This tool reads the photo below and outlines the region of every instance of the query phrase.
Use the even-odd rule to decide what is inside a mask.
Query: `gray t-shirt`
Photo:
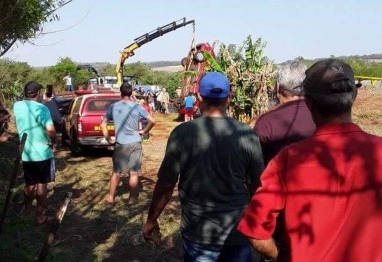
[[[200,244],[227,245],[243,245],[247,240],[235,229],[245,207],[250,199],[249,185],[259,186],[260,175],[264,167],[259,139],[250,127],[231,118],[201,117],[192,121],[181,124],[172,131],[168,141],[165,156],[158,174],[158,181],[175,184],[179,180],[178,188],[182,209],[181,229],[183,237]]]
[[[140,105],[134,102],[130,101],[126,102],[122,100],[109,106],[105,117],[109,120],[113,120],[115,128],[116,142],[120,144],[127,144],[132,143],[141,142],[141,138],[138,132],[138,125],[139,119],[148,117],[148,112]]]

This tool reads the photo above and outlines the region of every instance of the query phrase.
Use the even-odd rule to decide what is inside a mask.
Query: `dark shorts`
[[[141,171],[142,155],[142,143],[136,143],[124,144],[126,145],[116,143],[115,146],[113,156],[112,158],[113,162],[113,172],[117,173],[126,172],[129,170],[133,172],[137,172]]]
[[[23,161],[24,180],[25,180],[26,185],[45,184],[54,181],[54,158],[52,158],[47,160],[41,161]]]

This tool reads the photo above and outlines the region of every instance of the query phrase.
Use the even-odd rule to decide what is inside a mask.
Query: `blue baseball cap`
[[[209,72],[202,76],[199,82],[199,90],[200,96],[209,98],[213,98],[217,99],[224,98],[228,97],[230,94],[230,84],[228,79],[223,73],[217,72]]]

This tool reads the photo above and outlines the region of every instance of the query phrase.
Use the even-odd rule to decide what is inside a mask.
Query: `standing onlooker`
[[[250,202],[239,224],[238,228],[248,239],[255,249],[276,261],[334,261],[382,261],[382,250],[380,246],[382,239],[382,163],[382,139],[364,132],[357,125],[352,123],[351,114],[352,106],[357,94],[353,72],[349,65],[337,59],[326,59],[316,63],[306,71],[306,77],[303,84],[306,103],[311,113],[317,128],[312,137],[284,148],[268,165],[261,177],[261,185]],[[284,221],[287,237],[290,243],[288,256],[281,256],[277,259],[279,250],[272,236],[278,214],[282,209],[285,213]]]
[[[102,121],[101,126],[103,134],[107,141],[111,144],[115,144],[115,147],[113,155],[113,173],[110,180],[110,188],[109,193],[104,200],[108,203],[113,203],[115,198],[115,192],[120,180],[120,176],[122,172],[130,171],[130,177],[129,181],[130,193],[128,201],[128,205],[135,202],[138,187],[142,161],[142,136],[150,131],[155,124],[155,120],[142,106],[137,103],[132,101],[131,97],[133,92],[133,89],[131,85],[127,83],[123,83],[120,88],[121,96],[123,98],[119,101],[111,105],[108,109],[106,115]],[[116,136],[115,140],[110,137],[107,129],[107,125],[110,120],[114,120],[115,132]],[[148,120],[147,126],[141,130],[138,130],[138,122],[142,117]]]
[[[280,67],[277,74],[276,80],[275,93],[280,105],[276,108],[259,117],[255,124],[254,129],[259,138],[261,144],[264,160],[266,166],[272,158],[283,148],[286,146],[304,139],[311,136],[316,128],[310,112],[305,102],[303,88],[302,84],[305,77],[306,65],[298,61],[295,61],[290,64]],[[273,236],[279,244],[285,246],[287,241],[284,239],[284,230],[282,221],[283,217],[283,212],[278,217],[279,222]]]
[[[64,122],[63,116],[60,112],[56,101],[53,94],[50,95],[46,92],[44,92],[43,97],[42,103],[47,107],[51,115],[54,125],[55,129],[57,133],[62,133],[62,128],[63,120]]]
[[[185,98],[185,122],[187,122],[191,120],[193,120],[194,112],[194,107],[195,101],[196,103],[195,96],[191,93],[193,92],[189,92],[187,96]]]
[[[42,224],[51,219],[43,213],[46,207],[47,193],[47,183],[54,181],[54,157],[53,152],[56,142],[56,133],[51,115],[47,107],[38,102],[39,97],[42,86],[38,83],[34,81],[29,81],[24,88],[25,100],[16,102],[13,109],[14,113],[17,130],[20,138],[20,140],[25,132],[27,134],[27,138],[22,155],[25,184],[24,190],[25,212],[28,213],[32,206],[33,201],[36,197],[37,202],[36,211],[36,216],[35,220],[36,224]]]
[[[147,97],[147,102],[149,106],[151,112],[155,112],[155,99],[154,94],[150,91],[149,90]]]
[[[230,85],[226,76],[217,72],[210,72],[201,77],[198,98],[200,102],[201,117],[192,121],[180,124],[171,132],[167,145],[165,156],[158,173],[158,180],[155,187],[147,221],[143,228],[142,233],[147,242],[151,240],[154,229],[159,229],[158,218],[171,197],[175,186],[179,179],[178,189],[182,209],[181,226],[181,231],[183,239],[184,261],[251,261],[252,252],[250,246],[244,237],[236,231],[236,227],[244,209],[248,203],[250,196],[258,186],[260,173],[263,169],[263,162],[259,140],[250,127],[226,115],[227,100],[230,90]]]
[[[161,100],[160,100],[162,104],[164,109],[164,113],[167,114],[169,114],[169,106],[170,98],[169,94],[166,89],[167,88],[163,88],[162,91],[162,93]]]
[[[275,92],[280,104],[276,109],[270,111],[259,117],[255,124],[254,129],[260,140],[263,152],[264,161],[265,165],[283,148],[288,145],[306,138],[312,135],[315,129],[315,125],[309,110],[306,105],[304,98],[303,86],[302,85],[307,67],[301,62],[295,61],[288,65],[282,66],[278,71]]]
[[[70,73],[64,77],[63,80],[65,81],[66,85],[66,91],[74,91],[73,87],[72,82],[71,74]]]

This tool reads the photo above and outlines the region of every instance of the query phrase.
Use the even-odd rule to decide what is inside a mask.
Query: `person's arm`
[[[147,115],[145,118],[148,120],[148,123],[144,129],[138,131],[138,132],[140,135],[144,135],[144,134],[149,132],[153,127],[156,123],[156,122],[152,115],[148,114]]]
[[[105,116],[102,120],[100,127],[101,127],[102,133],[108,143],[112,145],[115,144],[115,140],[111,139],[107,128],[108,122],[109,121]]]
[[[252,135],[247,144],[251,146],[252,154],[252,155],[250,163],[248,170],[249,174],[249,185],[250,195],[252,196],[260,185],[260,177],[262,173],[264,170],[264,163],[262,151],[259,139],[252,131],[250,131]]]
[[[108,108],[106,112],[106,114],[103,118],[100,125],[102,132],[102,133],[106,140],[109,144],[114,145],[116,141],[110,138],[109,132],[107,128],[108,122],[112,119],[112,115],[113,105],[112,103]]]
[[[175,128],[171,133],[167,143],[165,155],[158,172],[158,180],[155,187],[153,195],[151,204],[149,210],[147,221],[144,226],[142,230],[142,234],[146,241],[151,241],[154,230],[159,230],[159,225],[157,220],[160,215],[167,204],[171,198],[174,188],[178,180],[180,172],[180,164],[179,141],[177,138],[177,129]]]
[[[284,150],[279,153],[268,165],[260,177],[261,181],[261,187],[258,188],[245,210],[241,218],[237,228],[248,240],[255,249],[268,258],[274,259],[277,258],[278,252],[276,244],[272,238],[276,225],[278,214],[284,209],[286,200],[286,189],[284,181],[282,177],[286,169],[287,152]]]
[[[277,246],[275,240],[271,238],[272,239],[261,240],[259,239],[247,238],[252,247],[260,253],[264,255],[268,262],[269,261],[277,261],[279,251]]]
[[[153,237],[152,235],[154,230],[159,230],[159,225],[157,220],[158,218],[169,201],[171,199],[175,184],[172,184],[158,181],[155,187],[152,200],[149,211],[147,220],[143,227],[142,232],[143,238],[144,236],[145,241],[151,241]]]

